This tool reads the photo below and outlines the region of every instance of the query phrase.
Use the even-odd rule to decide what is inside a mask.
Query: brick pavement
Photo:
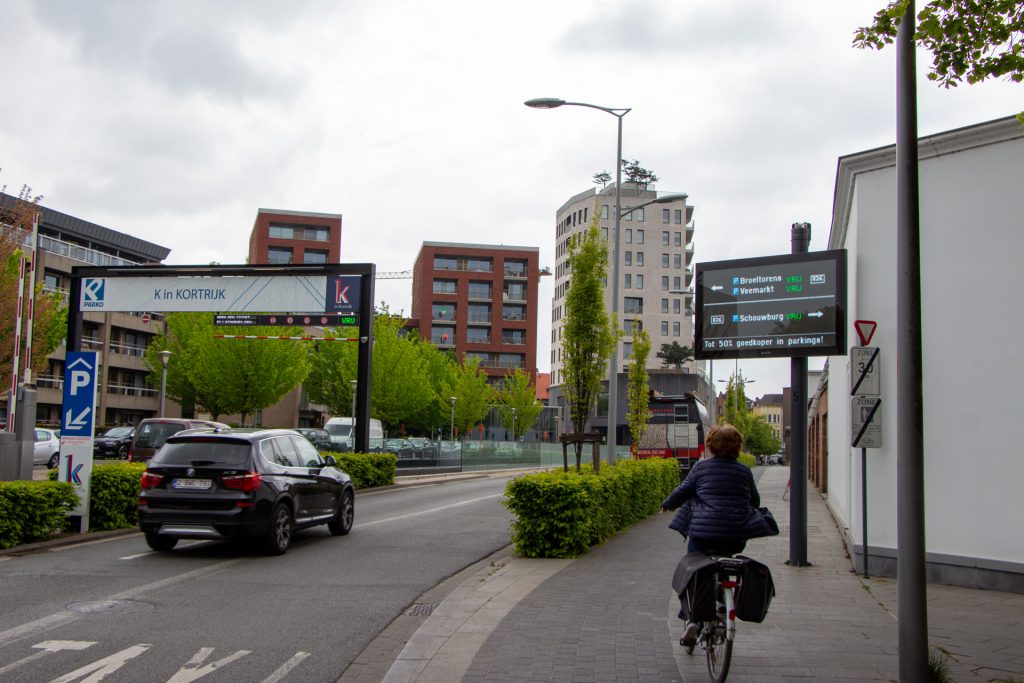
[[[438,601],[429,617],[402,615],[347,671],[342,681],[557,681],[695,681],[708,680],[701,651],[687,657],[678,643],[683,623],[675,616],[679,606],[670,586],[671,573],[683,550],[683,538],[667,528],[669,517],[661,514],[647,519],[576,560],[526,560],[507,549],[474,566],[421,598],[422,602]],[[768,467],[758,481],[763,502],[773,510],[782,532],[778,537],[750,541],[746,553],[770,565],[778,593],[764,624],[739,623],[729,681],[896,681],[898,667],[896,581],[887,579],[862,579],[854,573],[839,532],[820,496],[812,490],[808,498],[808,567],[787,567],[789,548],[788,468]],[[928,584],[930,643],[948,654],[954,681],[1024,681],[1024,596]]]

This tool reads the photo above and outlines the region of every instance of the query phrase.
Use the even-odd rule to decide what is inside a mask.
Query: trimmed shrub
[[[744,452],[739,455],[738,460],[741,463],[745,465],[749,468],[753,468],[757,463],[756,457],[754,455]]]
[[[71,484],[52,481],[16,481],[12,482],[0,482],[0,547],[7,548],[26,543],[45,540],[64,529],[68,513],[78,505],[78,498]]]
[[[90,482],[90,496],[89,529],[95,531],[128,528],[137,524],[137,503],[141,489],[140,478],[146,467],[146,463],[122,463],[94,464]],[[57,470],[50,470],[49,477],[52,482],[56,480]]]
[[[337,467],[348,474],[352,478],[355,489],[361,489],[394,484],[395,474],[397,466],[397,456],[390,453],[330,453],[337,462]]]
[[[505,505],[515,516],[512,526],[512,539],[518,552],[525,557],[571,558],[581,555],[592,545],[602,543],[617,532],[658,511],[661,503],[678,483],[678,467],[675,459],[623,460],[611,466],[603,465],[599,474],[594,474],[591,466],[584,466],[580,472],[560,470],[527,475],[513,479],[507,484]]]

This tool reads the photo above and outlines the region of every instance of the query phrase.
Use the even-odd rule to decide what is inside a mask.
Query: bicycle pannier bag
[[[766,565],[745,556],[737,556],[744,561],[744,566],[739,578],[739,585],[735,593],[735,610],[737,618],[743,621],[761,623],[765,617],[772,599],[776,593],[770,570]]]
[[[683,557],[678,564],[673,577],[673,587],[679,596],[681,605],[680,618],[696,622],[713,620],[716,615],[716,602],[715,598],[716,582],[716,563],[703,552],[693,552]]]

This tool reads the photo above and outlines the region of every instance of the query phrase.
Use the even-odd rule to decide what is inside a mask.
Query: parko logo
[[[104,299],[105,279],[101,278],[84,278],[82,288],[83,293],[82,308],[102,308],[104,304]]]

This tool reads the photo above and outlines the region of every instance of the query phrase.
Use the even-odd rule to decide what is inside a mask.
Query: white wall
[[[964,558],[1024,563],[1024,527],[1017,514],[1024,477],[1024,454],[1020,454],[1021,392],[1024,376],[1019,349],[1024,338],[1024,267],[1024,194],[1020,172],[1024,167],[1024,130],[1010,119],[1000,136],[973,134],[970,129],[938,136],[936,145],[921,144],[920,181],[926,513],[926,552]],[[883,154],[875,152],[875,169],[866,168],[871,159],[844,158],[852,168],[860,164],[862,171],[837,182],[837,211],[841,209],[840,193],[849,192],[849,217],[834,217],[832,247],[849,249],[849,345],[858,344],[852,321],[865,318],[879,322],[871,345],[881,347],[884,448],[868,450],[869,546],[896,549],[896,439],[897,322],[896,315],[895,170]],[[857,545],[861,543],[860,449],[850,449],[849,374],[847,357],[829,358],[829,502]]]

